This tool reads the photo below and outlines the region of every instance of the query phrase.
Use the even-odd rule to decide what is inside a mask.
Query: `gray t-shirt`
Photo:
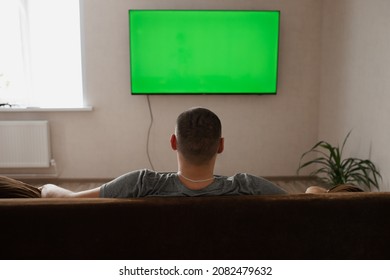
[[[215,180],[208,186],[200,190],[191,190],[181,183],[178,177],[177,173],[169,173],[157,172],[144,169],[145,170],[134,171],[123,175],[101,186],[100,191],[100,197],[109,198],[129,198],[151,196],[206,196],[229,195],[265,195],[284,194],[286,192],[265,179],[244,173],[240,173],[230,177],[224,176],[215,176]]]

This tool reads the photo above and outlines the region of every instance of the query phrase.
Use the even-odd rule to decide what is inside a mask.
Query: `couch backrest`
[[[0,201],[0,218],[1,224],[0,235],[2,242],[0,253],[0,259],[386,259],[390,258],[390,223],[388,217],[390,210],[390,194],[386,193],[346,194],[261,196],[244,196],[189,198],[185,197],[128,199],[5,199]]]

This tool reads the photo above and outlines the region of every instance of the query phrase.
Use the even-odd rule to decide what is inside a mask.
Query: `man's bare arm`
[[[44,198],[98,198],[100,193],[100,187],[94,189],[78,192],[73,192],[69,190],[60,187],[52,184],[47,184],[41,187],[41,197]]]

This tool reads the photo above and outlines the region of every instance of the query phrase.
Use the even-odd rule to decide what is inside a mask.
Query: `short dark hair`
[[[201,165],[209,161],[217,153],[221,136],[221,124],[220,120],[216,114],[209,110],[204,108],[196,107],[197,108],[192,108],[182,113],[178,116],[176,126],[177,148],[180,153],[190,162],[197,165]]]

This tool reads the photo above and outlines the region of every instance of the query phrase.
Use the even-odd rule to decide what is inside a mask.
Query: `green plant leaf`
[[[344,149],[346,143],[352,131],[353,130],[350,130],[344,140],[342,145],[341,152],[342,153]]]

